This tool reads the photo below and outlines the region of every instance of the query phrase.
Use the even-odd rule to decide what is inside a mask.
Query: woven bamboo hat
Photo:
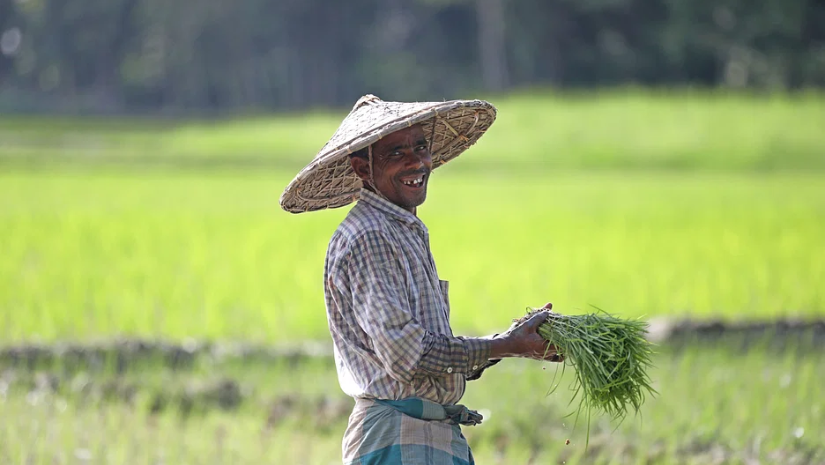
[[[281,208],[289,212],[296,213],[341,207],[357,200],[363,183],[352,169],[348,155],[372,144],[388,134],[420,123],[428,138],[434,169],[455,158],[475,143],[495,121],[496,108],[484,100],[457,100],[441,102],[386,102],[372,95],[366,95],[359,100],[334,134],[312,161],[288,184],[280,199]]]

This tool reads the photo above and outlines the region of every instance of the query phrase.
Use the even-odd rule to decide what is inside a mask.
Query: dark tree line
[[[232,110],[241,108],[288,109],[351,104],[360,94],[371,92],[391,99],[438,99],[527,86],[585,87],[623,84],[720,86],[790,89],[825,85],[825,0],[192,0],[0,0],[0,108],[10,111],[82,111],[115,112]]]

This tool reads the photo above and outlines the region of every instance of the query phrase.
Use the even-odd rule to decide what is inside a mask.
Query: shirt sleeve
[[[439,376],[446,376],[458,373],[470,373],[480,367],[489,358],[491,342],[481,338],[464,338],[435,334],[426,330],[415,317],[410,306],[407,291],[409,284],[397,248],[380,231],[369,231],[352,241],[349,264],[354,315],[358,323],[371,339],[373,350],[388,374],[400,382],[411,383],[416,374],[423,373]]]
[[[480,338],[451,337],[444,335],[437,335],[428,332],[425,336],[425,351],[419,363],[419,368],[428,373],[442,376],[455,373],[468,374],[478,370],[488,361],[491,350],[491,343],[488,339]]]

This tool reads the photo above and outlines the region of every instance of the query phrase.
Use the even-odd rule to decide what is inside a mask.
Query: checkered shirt
[[[396,400],[418,397],[445,405],[456,403],[464,394],[466,378],[473,379],[489,365],[490,341],[484,338],[454,337],[449,324],[448,282],[439,279],[430,248],[427,228],[414,214],[363,188],[358,203],[354,206],[332,236],[325,261],[324,284],[328,322],[334,345],[334,353],[340,386],[346,394],[355,398]]]

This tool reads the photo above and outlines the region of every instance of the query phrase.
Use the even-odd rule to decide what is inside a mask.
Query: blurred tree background
[[[7,112],[132,113],[198,113],[244,109],[293,110],[322,106],[346,106],[368,91],[387,99],[438,99],[531,86],[575,87],[637,84],[647,86],[696,86],[786,90],[825,85],[825,0],[817,0],[481,0],[245,0],[0,0],[0,110]]]

